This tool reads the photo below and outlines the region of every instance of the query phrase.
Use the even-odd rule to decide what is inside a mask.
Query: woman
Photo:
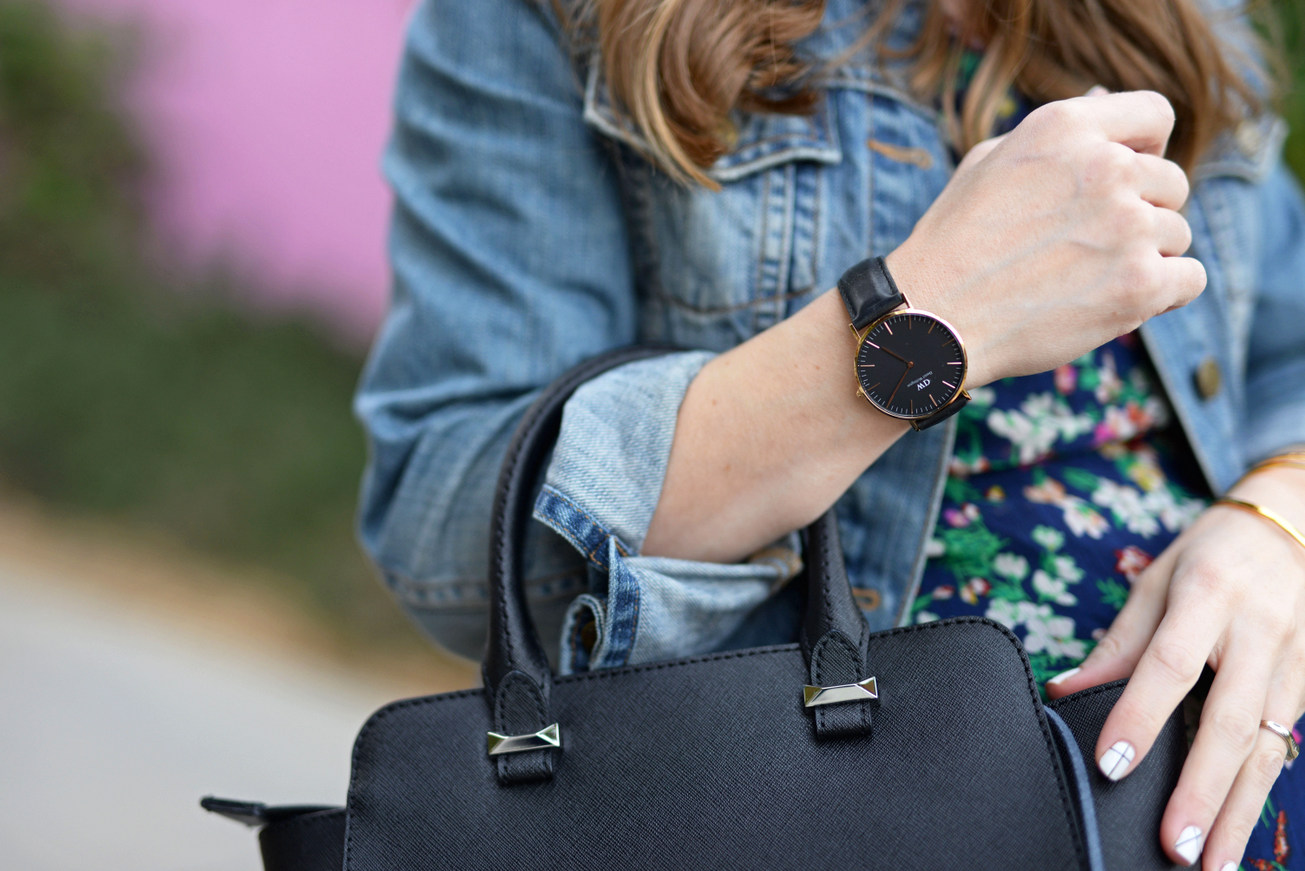
[[[392,242],[396,294],[357,399],[373,445],[361,516],[362,537],[398,597],[437,640],[472,657],[483,639],[485,527],[496,472],[514,424],[542,386],[570,365],[613,347],[660,340],[700,350],[622,366],[585,386],[571,401],[537,506],[528,578],[537,617],[565,669],[602,668],[784,638],[792,631],[791,600],[776,593],[798,568],[796,530],[836,504],[849,574],[872,628],[963,612],[992,615],[1022,636],[1034,664],[1053,697],[1131,674],[1130,686],[1103,729],[1097,764],[1116,779],[1141,762],[1160,725],[1210,664],[1215,673],[1190,756],[1159,836],[1173,860],[1208,868],[1301,866],[1303,778],[1281,773],[1288,742],[1260,722],[1294,723],[1305,707],[1305,551],[1277,523],[1211,497],[1224,493],[1305,528],[1305,396],[1305,207],[1278,155],[1282,125],[1263,108],[1263,82],[1246,59],[1244,29],[1225,11],[1204,16],[1191,1],[921,3],[599,0],[579,10],[520,0],[427,4],[413,15],[386,169],[397,196]],[[849,310],[834,287],[845,269],[876,253],[912,305],[952,325],[967,352],[968,405],[920,432],[859,396]],[[893,371],[894,389],[924,382]]]

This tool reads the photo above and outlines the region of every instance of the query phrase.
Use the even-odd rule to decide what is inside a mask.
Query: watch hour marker
[[[885,329],[889,335],[893,335],[893,331],[891,330],[891,326],[885,321],[883,325]]]
[[[961,366],[963,362],[955,361],[948,361],[948,365],[955,366]]]
[[[955,389],[955,385],[945,381],[940,382],[951,389]]]
[[[929,328],[927,332],[931,334],[935,324],[933,321],[930,321]]]
[[[932,395],[930,392],[929,394],[927,394],[930,400],[933,405],[937,405],[937,401],[936,400]]]
[[[874,348],[878,349],[881,347],[880,346],[874,343],[867,340],[867,344]]]

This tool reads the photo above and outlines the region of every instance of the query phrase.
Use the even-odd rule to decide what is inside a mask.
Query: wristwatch
[[[964,387],[967,370],[965,346],[955,328],[933,313],[911,307],[893,279],[882,256],[860,262],[846,271],[837,284],[851,320],[850,326],[858,341],[854,362],[859,394],[882,413],[908,421],[914,430],[923,430],[958,412],[970,398]]]

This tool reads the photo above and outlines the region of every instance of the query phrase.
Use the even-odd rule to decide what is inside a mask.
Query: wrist
[[[855,330],[850,327],[850,317],[839,290],[835,288],[823,294],[791,319],[796,323],[802,318],[803,337],[801,346],[806,350],[819,345],[830,363],[821,373],[821,383],[818,389],[827,392],[822,401],[839,412],[839,418],[844,424],[844,432],[851,445],[863,440],[867,420],[872,421],[876,429],[899,435],[909,431],[909,425],[902,421],[879,415],[867,416],[868,403],[858,392],[858,381],[854,362],[858,344]]]
[[[1227,496],[1269,508],[1281,515],[1299,530],[1305,530],[1305,472],[1291,467],[1274,467],[1263,469],[1240,480],[1229,489]]]

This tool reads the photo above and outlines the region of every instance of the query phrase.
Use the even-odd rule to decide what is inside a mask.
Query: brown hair
[[[1255,73],[1251,60],[1221,40],[1195,0],[1074,0],[970,0],[968,14],[955,34],[938,2],[931,3],[917,41],[903,55],[911,60],[910,88],[922,99],[941,92],[951,134],[962,154],[990,134],[1000,105],[1011,85],[1038,103],[1080,95],[1097,83],[1111,90],[1156,90],[1172,101],[1177,118],[1168,156],[1189,171],[1216,136],[1265,102],[1246,77]],[[820,71],[799,56],[793,45],[821,25],[826,0],[569,0],[554,0],[555,6],[567,5],[570,23],[591,33],[601,48],[611,96],[650,142],[651,158],[676,179],[717,187],[702,171],[732,147],[735,133],[729,118],[733,110],[798,114],[812,111],[819,97],[814,85]],[[954,89],[963,45],[973,41],[986,47],[957,116]],[[865,39],[875,39],[901,8],[904,0],[886,0]]]

